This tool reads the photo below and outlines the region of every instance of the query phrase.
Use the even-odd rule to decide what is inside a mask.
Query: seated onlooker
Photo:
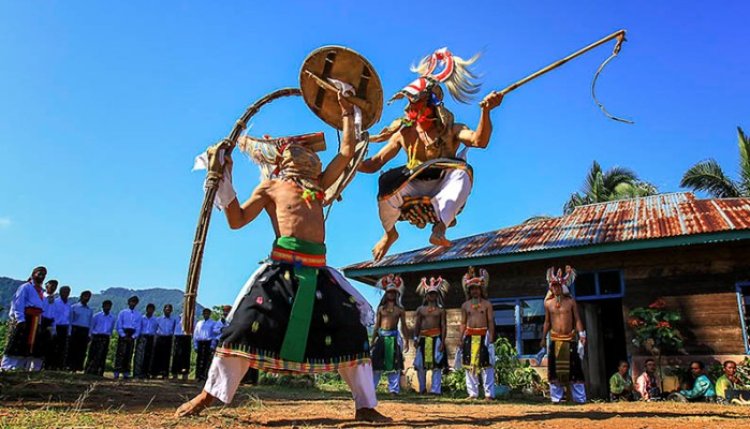
[[[635,386],[636,391],[640,394],[640,399],[648,401],[661,399],[661,385],[660,380],[656,372],[656,362],[652,359],[647,359],[644,363],[644,372],[637,378]]]
[[[610,397],[610,401],[631,401],[633,398],[633,383],[629,373],[629,363],[626,361],[620,361],[617,372],[613,374],[609,381]]]
[[[742,389],[744,386],[736,375],[737,364],[733,361],[729,360],[723,363],[723,370],[724,374],[716,381],[716,391],[717,401],[721,403],[731,403],[733,399],[739,399],[743,401],[746,401],[750,399],[750,391]]]
[[[682,402],[701,402],[699,401],[711,402],[716,399],[716,394],[713,383],[711,381],[704,372],[704,364],[699,361],[693,361],[690,365],[690,370],[691,374],[694,379],[693,385],[691,389],[684,389],[671,394],[669,398],[670,399]]]

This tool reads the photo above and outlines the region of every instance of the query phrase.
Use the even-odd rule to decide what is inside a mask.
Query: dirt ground
[[[0,379],[0,428],[260,428],[264,427],[337,428],[373,427],[396,428],[467,428],[482,427],[505,428],[639,428],[747,428],[750,408],[704,404],[648,403],[592,403],[581,406],[569,405],[552,405],[545,402],[514,399],[489,403],[461,399],[426,397],[408,394],[396,398],[383,395],[378,409],[395,420],[392,424],[370,425],[352,421],[353,403],[346,392],[272,386],[242,387],[233,405],[212,407],[199,417],[176,420],[171,415],[179,404],[200,390],[195,384],[166,381],[123,382],[78,376],[58,375],[34,376],[1,374]]]

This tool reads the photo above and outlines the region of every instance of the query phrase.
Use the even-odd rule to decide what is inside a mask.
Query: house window
[[[739,308],[740,321],[743,332],[743,336],[745,347],[745,353],[750,355],[750,282],[746,283],[741,283],[737,285],[737,292]]]
[[[572,287],[572,292],[577,300],[588,300],[614,298],[621,298],[624,293],[624,285],[622,277],[622,272],[618,270],[579,273]]]
[[[545,313],[544,312],[543,298],[518,298],[493,300],[496,337],[506,337],[516,348],[520,356],[533,356],[539,353],[542,336]]]

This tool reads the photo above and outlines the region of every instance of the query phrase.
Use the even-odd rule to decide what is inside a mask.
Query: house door
[[[584,361],[584,370],[589,397],[604,399],[608,397],[608,381],[610,376],[616,372],[619,360],[627,360],[626,341],[623,316],[622,303],[620,298],[613,299],[601,299],[587,300],[579,302],[579,308],[586,328],[588,344],[587,351],[588,355]]]

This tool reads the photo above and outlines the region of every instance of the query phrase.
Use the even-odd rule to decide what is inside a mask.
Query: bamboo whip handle
[[[621,29],[559,60],[514,83],[499,91],[499,93],[504,95],[527,83],[532,80],[545,74],[561,66],[571,60],[611,40],[615,39],[619,40],[614,51],[619,51],[620,46],[625,40],[626,30]],[[483,107],[486,105],[486,102],[482,101],[479,106]]]

